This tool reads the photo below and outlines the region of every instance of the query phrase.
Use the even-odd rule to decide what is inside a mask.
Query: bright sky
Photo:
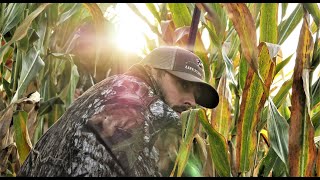
[[[117,34],[116,40],[118,48],[122,49],[126,51],[137,53],[138,55],[143,56],[142,49],[146,46],[145,35],[152,39],[157,39],[157,35],[152,32],[147,24],[128,7],[126,3],[118,3],[115,9],[116,18],[116,22]],[[152,15],[147,8],[144,3],[134,3],[138,9],[142,12],[151,23],[155,20]]]
[[[148,25],[133,12],[131,10],[125,3],[118,3],[116,7],[114,12],[117,16],[117,29],[118,34],[116,40],[118,43],[118,47],[122,49],[130,52],[134,52],[141,56],[145,56],[143,55],[142,50],[146,45],[144,34],[151,39],[157,39],[157,37],[150,29]],[[282,45],[283,60],[290,55],[294,53],[294,54],[287,66],[285,66],[290,68],[285,68],[285,73],[289,73],[293,70],[295,58],[295,53],[297,46],[302,22],[302,20],[296,28]],[[136,6],[151,23],[155,21],[152,15],[147,8],[144,3],[134,3]],[[286,15],[283,19],[286,19],[296,7],[297,3],[288,3]],[[208,38],[203,39],[205,45],[209,43]],[[319,66],[314,74],[319,76]],[[280,5],[279,10],[279,20],[280,22],[281,12]],[[208,36],[207,32],[205,36]],[[315,80],[318,78],[312,78]],[[258,36],[259,31],[257,31]]]

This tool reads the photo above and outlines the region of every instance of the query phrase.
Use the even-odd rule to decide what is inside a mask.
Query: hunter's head
[[[141,62],[146,67],[150,70],[152,75],[156,81],[164,101],[174,110],[179,113],[193,107],[197,104],[207,108],[215,108],[219,102],[219,96],[215,89],[210,85],[204,81],[204,73],[202,61],[198,56],[191,52],[182,48],[166,46],[155,49],[146,56]]]

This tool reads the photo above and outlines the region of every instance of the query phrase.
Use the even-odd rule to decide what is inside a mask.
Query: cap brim
[[[201,90],[200,96],[196,99],[196,103],[204,107],[209,108],[214,108],[218,105],[219,101],[219,96],[217,92],[212,86],[208,84],[204,81],[190,74],[178,71],[174,71],[168,70],[167,71],[175,76],[176,76],[187,81],[189,81],[199,83],[200,87],[200,92]]]

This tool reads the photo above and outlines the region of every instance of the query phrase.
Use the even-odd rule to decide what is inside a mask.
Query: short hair
[[[167,72],[165,70],[161,69],[155,68],[157,70],[156,73],[157,77],[158,77],[162,78]]]

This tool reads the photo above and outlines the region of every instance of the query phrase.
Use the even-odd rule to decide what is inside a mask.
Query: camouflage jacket
[[[30,152],[26,160],[20,169],[19,176],[168,176],[171,170],[178,143],[178,139],[181,135],[181,127],[178,114],[171,109],[160,97],[157,88],[142,66],[136,65],[126,74],[112,76],[102,81],[88,89],[84,94],[74,101],[66,111],[54,125],[43,135]]]

